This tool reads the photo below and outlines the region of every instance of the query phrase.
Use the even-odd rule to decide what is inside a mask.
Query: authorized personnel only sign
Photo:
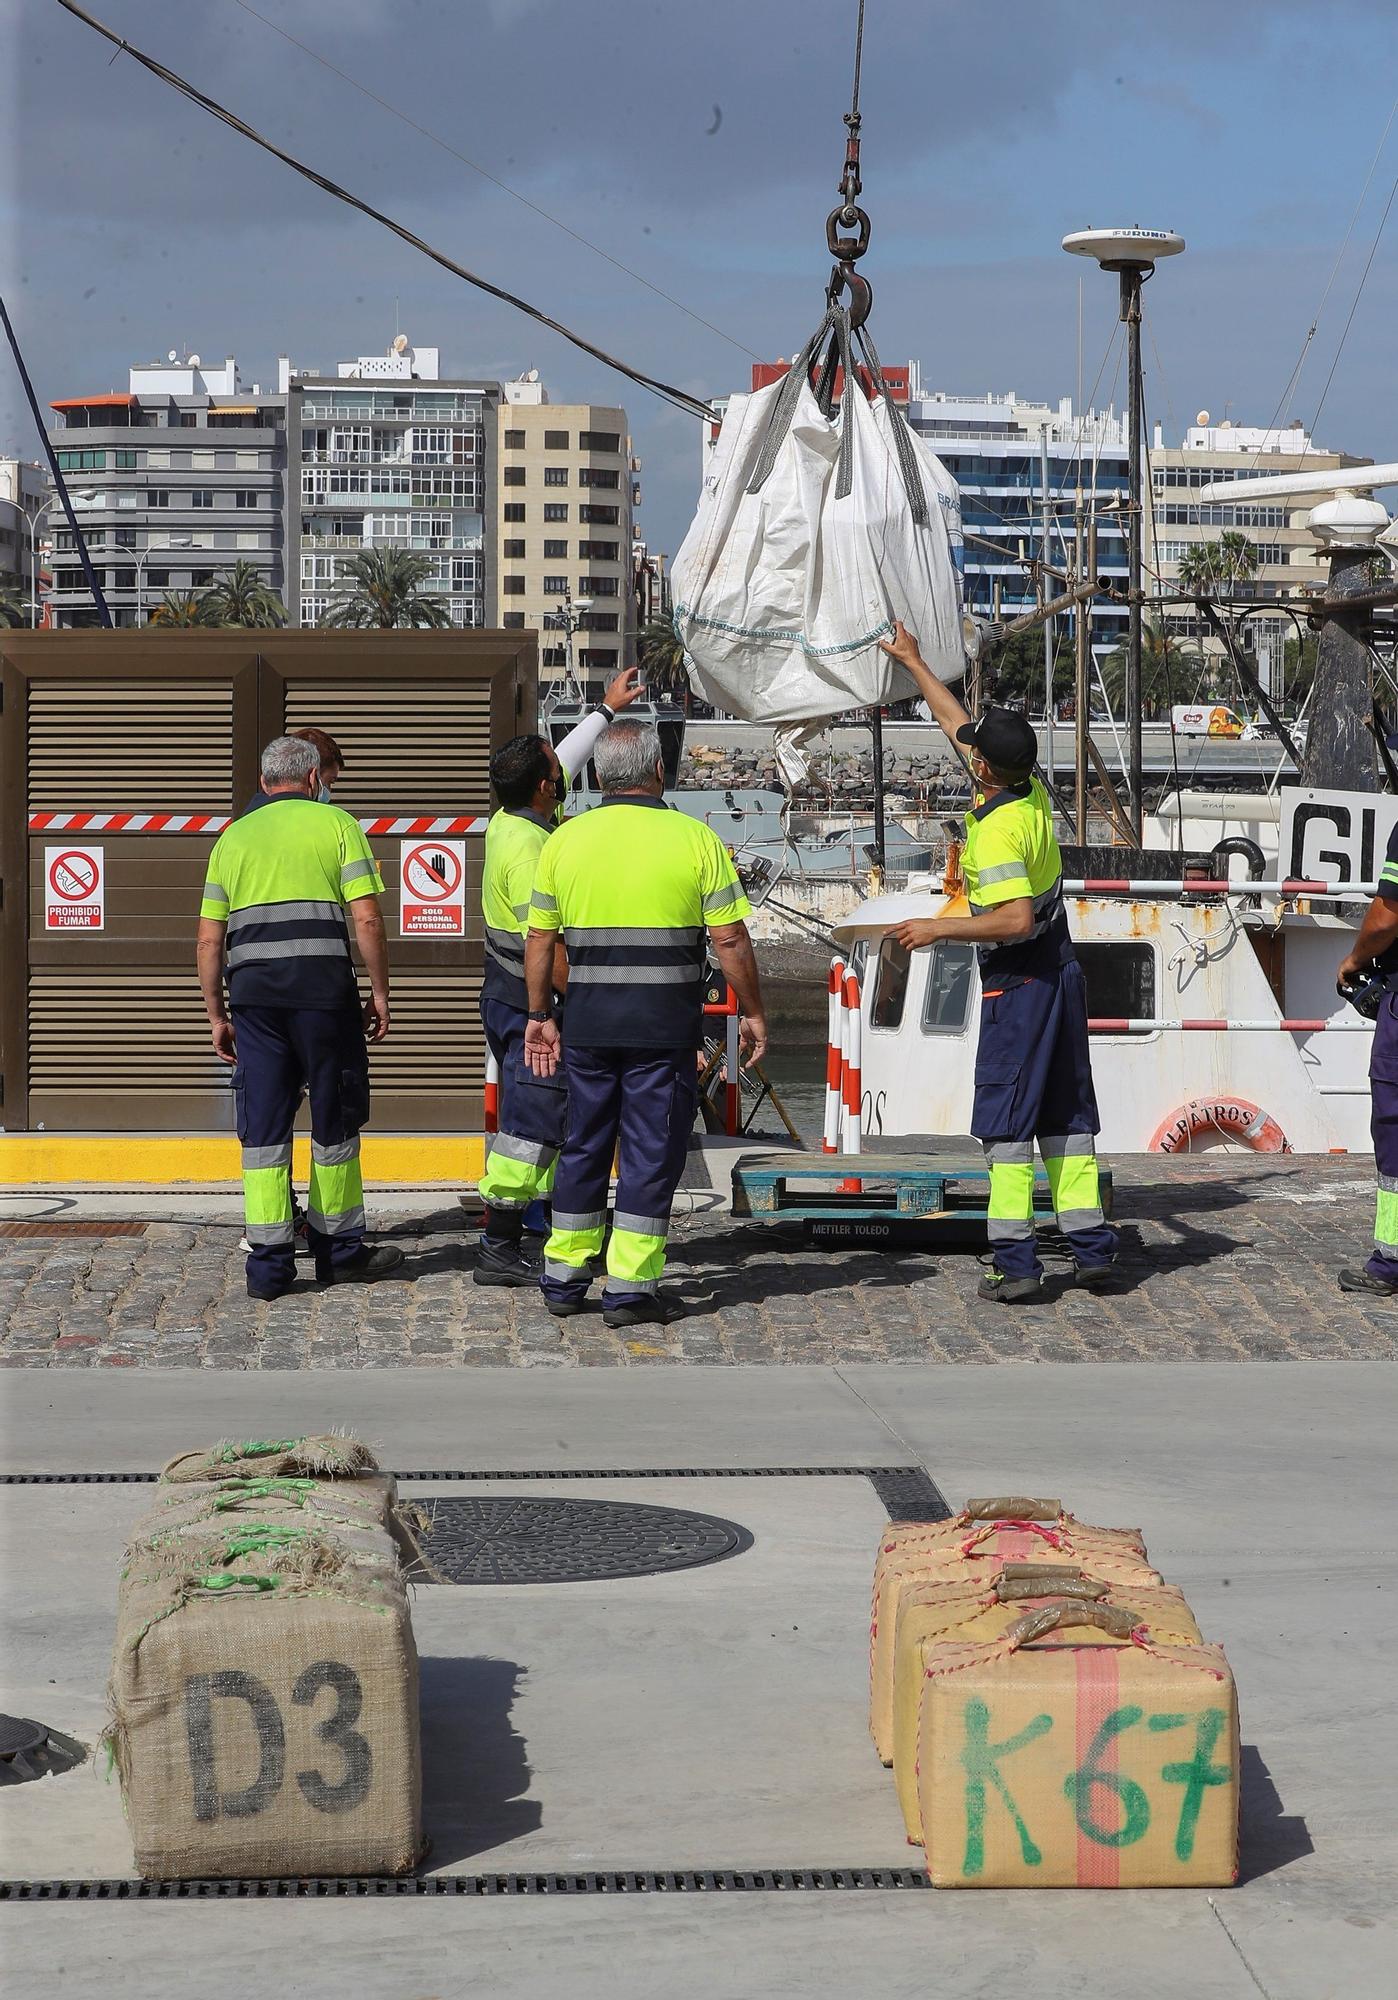
[[[400,887],[400,929],[403,936],[424,936],[465,937],[465,841],[431,839],[401,842]]]
[[[105,922],[105,868],[103,847],[67,846],[45,848],[45,931],[103,930]]]

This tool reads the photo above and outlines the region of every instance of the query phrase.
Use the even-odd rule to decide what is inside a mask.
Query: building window
[[[508,576],[502,579],[501,585],[502,595],[519,596],[525,594],[526,586],[525,578],[519,576]]]
[[[215,572],[209,569],[191,571],[191,587],[196,589],[212,587],[215,579]]]
[[[546,429],[544,433],[544,447],[548,450],[568,450],[570,441],[569,434],[566,430],[558,430]]]
[[[238,450],[234,455],[235,469],[241,471],[255,471],[259,469],[259,453],[254,450]]]
[[[138,461],[138,455],[136,451],[131,449],[118,449],[113,452],[113,461],[114,469],[121,470],[131,470],[136,469]]]
[[[579,545],[579,558],[585,560],[590,559],[614,562],[618,560],[618,550],[619,544],[615,541],[582,541]]]
[[[144,581],[146,586],[152,589],[164,589],[169,587],[172,573],[167,569],[148,568],[144,574]]]
[[[616,506],[583,503],[579,508],[579,521],[585,524],[614,526],[618,525],[619,511]]]
[[[113,530],[112,540],[117,548],[130,549],[134,550],[137,545],[137,535],[134,529],[118,529]]]
[[[591,611],[582,615],[582,628],[590,632],[615,633],[619,631],[619,619],[617,613],[603,613]]]
[[[545,539],[543,546],[543,554],[545,559],[567,559],[568,553],[568,545],[565,539]]]
[[[193,411],[180,411],[179,416],[179,427],[194,428],[199,425],[199,414]]]
[[[505,486],[524,486],[526,482],[526,476],[527,468],[520,466],[508,466],[503,469],[503,482]]]
[[[561,597],[567,592],[569,580],[566,575],[545,575],[542,581],[542,591],[544,595],[552,597]]]
[[[974,946],[943,941],[935,944],[930,951],[927,982],[922,1013],[922,1031],[929,1034],[961,1034],[965,1030],[971,997]]]
[[[216,453],[212,450],[200,449],[191,451],[191,467],[195,470],[212,470],[216,468]]]
[[[171,462],[171,456],[168,449],[153,449],[148,450],[146,454],[146,461],[147,469],[169,469]]]
[[[136,571],[133,567],[128,569],[118,569],[113,572],[113,587],[119,590],[134,590],[136,586]]]
[[[544,486],[549,487],[561,487],[568,485],[568,469],[564,467],[545,467],[544,472]]]
[[[100,470],[106,468],[106,452],[102,450],[67,450],[56,453],[60,470],[66,471],[81,470]]]
[[[583,648],[580,654],[580,664],[584,669],[593,668],[599,669],[609,676],[615,669],[618,656],[614,648]]]
[[[546,502],[543,507],[543,518],[546,523],[565,523],[568,518],[568,503]]]
[[[608,469],[584,467],[579,470],[580,486],[617,490],[619,483],[619,472],[614,469]]]
[[[238,533],[235,538],[235,547],[241,551],[256,551],[262,547],[262,540],[259,534],[255,532],[249,533]]]
[[[212,509],[214,505],[214,493],[212,489],[194,489],[190,496],[190,505],[196,509]]]
[[[505,449],[525,449],[526,435],[524,429],[509,429],[504,432],[503,441]]]
[[[506,523],[513,524],[523,524],[526,518],[526,507],[524,503],[505,503],[503,507],[503,518]]]
[[[235,491],[235,506],[240,509],[248,510],[253,509],[262,504],[260,495],[256,490],[248,489],[240,489]]]
[[[512,611],[503,613],[502,620],[502,628],[509,630],[519,630],[525,628],[525,613],[516,611]]]
[[[581,595],[596,597],[616,597],[619,592],[618,579],[609,577],[584,577],[580,583],[579,590]]]
[[[874,994],[870,1014],[870,1026],[876,1030],[895,1030],[901,1025],[911,963],[911,954],[892,939],[886,937],[880,944],[876,970]]]
[[[579,436],[579,449],[583,451],[592,451],[616,453],[620,450],[620,433],[597,431],[582,431]]]
[[[146,504],[148,508],[155,509],[168,508],[170,504],[170,494],[168,490],[148,490],[146,494]]]
[[[1126,1019],[1152,1019],[1155,1012],[1155,952],[1148,943],[1097,942],[1074,946],[1083,970],[1088,1014],[1097,1018]]]
[[[517,539],[504,539],[502,546],[503,556],[507,559],[524,559],[526,546],[524,538]]]

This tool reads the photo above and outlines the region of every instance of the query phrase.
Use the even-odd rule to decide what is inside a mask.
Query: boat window
[[[1155,1016],[1155,953],[1151,944],[1140,942],[1100,942],[1074,944],[1084,976],[1089,1017],[1097,1018],[1149,1020]]]
[[[974,947],[966,943],[941,941],[932,946],[922,1016],[922,1032],[961,1034],[965,1029],[971,995]]]
[[[898,1028],[902,1021],[912,955],[893,939],[885,936],[880,945],[876,968],[874,994],[870,1014],[871,1028],[893,1030]]]

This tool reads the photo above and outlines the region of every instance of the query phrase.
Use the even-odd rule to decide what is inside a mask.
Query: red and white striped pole
[[[843,988],[845,969],[844,960],[837,955],[831,962],[828,980],[828,1022],[826,1083],[824,1105],[822,1151],[828,1155],[839,1151],[841,1114]]]
[[[726,1022],[725,1130],[728,1136],[737,1137],[740,1129],[740,1048],[739,1017],[735,1005]]]
[[[861,1150],[862,1128],[862,1027],[859,980],[855,972],[846,969],[842,982],[842,1064],[841,1087],[842,1131],[841,1151],[847,1155],[858,1155]],[[863,1184],[855,1178],[840,1183],[843,1191],[860,1192]]]
[[[487,1050],[483,1100],[483,1118],[485,1133],[494,1134],[498,1131],[499,1067],[494,1055]]]

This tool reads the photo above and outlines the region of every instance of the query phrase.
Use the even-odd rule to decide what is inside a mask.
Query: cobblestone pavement
[[[474,1231],[461,1209],[440,1202],[379,1232],[402,1241],[409,1258],[405,1279],[322,1291],[304,1277],[294,1294],[269,1305],[246,1298],[237,1226],[151,1223],[138,1238],[0,1238],[0,1365],[11,1367],[138,1366],[235,1368],[656,1365],[686,1363],[1145,1361],[1398,1357],[1398,1303],[1339,1294],[1333,1277],[1339,1264],[1361,1262],[1372,1226],[1372,1167],[1362,1160],[1295,1160],[1215,1154],[1184,1160],[1136,1159],[1117,1163],[1117,1213],[1124,1244],[1113,1289],[1104,1295],[1074,1290],[1065,1260],[1047,1244],[1048,1295],[1042,1304],[1017,1310],[978,1301],[975,1249],[903,1252],[806,1246],[795,1228],[735,1223],[721,1213],[676,1221],[670,1275],[687,1312],[670,1326],[611,1333],[597,1311],[556,1323],[533,1292],[478,1289],[471,1280]]]

